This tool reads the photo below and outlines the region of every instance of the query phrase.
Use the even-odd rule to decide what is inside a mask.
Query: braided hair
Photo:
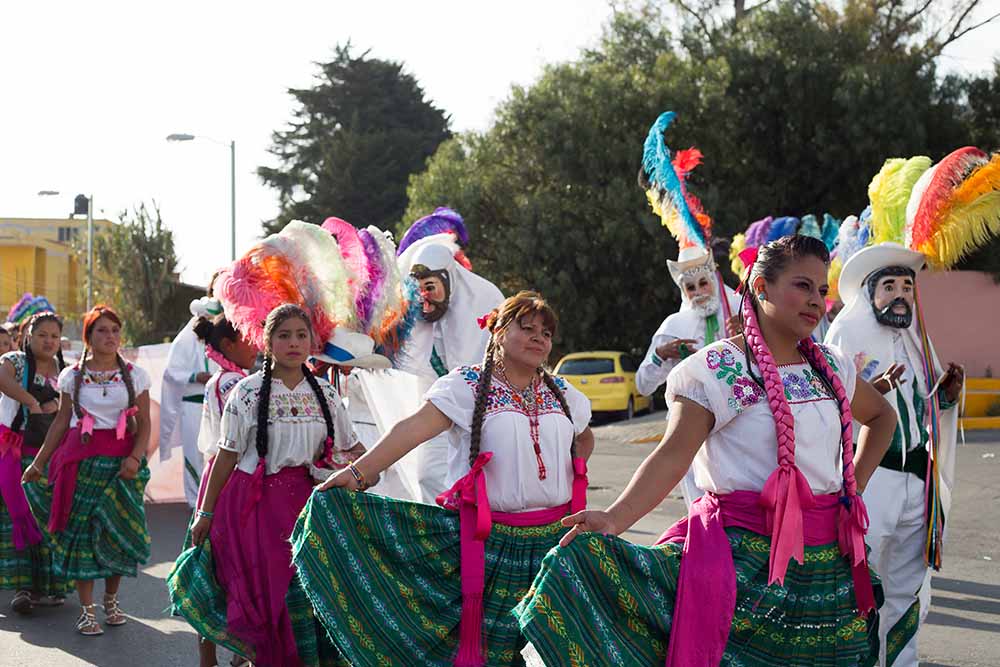
[[[500,345],[496,338],[514,322],[520,322],[525,318],[536,314],[541,316],[545,327],[555,335],[558,325],[558,319],[554,311],[538,292],[530,291],[522,291],[508,298],[495,310],[488,315],[486,321],[486,328],[491,331],[476,389],[471,427],[469,464],[473,465],[480,452],[482,428]],[[565,415],[572,423],[572,417],[565,396],[552,375],[545,368],[539,368],[538,372],[545,384],[556,397]],[[575,437],[570,445],[572,457],[576,456]]]
[[[748,297],[749,287],[759,275],[769,282],[774,282],[790,261],[807,256],[814,256],[829,264],[829,255],[824,243],[811,237],[796,235],[782,238],[762,246],[750,273],[741,303],[747,371],[756,382],[764,388],[775,423],[778,446],[778,465],[791,465],[795,463],[794,418],[784,392],[784,386],[777,366],[759,326],[756,299]],[[831,366],[823,350],[809,336],[799,341],[797,348],[837,402],[840,415],[844,489],[846,496],[853,497],[857,492],[853,460],[853,421],[849,398],[841,380]],[[758,378],[751,372],[751,357],[756,362],[763,378]]]
[[[37,370],[37,364],[33,350],[30,343],[32,335],[37,327],[46,322],[54,322],[61,333],[63,326],[62,320],[54,313],[50,311],[38,312],[31,317],[26,328],[27,335],[22,338],[21,349],[25,356],[25,367],[21,381],[23,388],[30,392]],[[16,433],[20,431],[27,419],[28,411],[27,407],[22,407],[13,420],[10,429]],[[61,372],[65,366],[61,346],[57,350],[55,357],[57,368],[57,372]]]
[[[264,461],[268,453],[268,435],[269,407],[274,361],[270,351],[271,340],[276,330],[285,322],[292,319],[299,319],[306,323],[307,327],[311,333],[311,320],[305,310],[294,304],[284,304],[275,308],[269,313],[265,322],[264,333],[266,348],[262,373],[262,384],[258,399],[257,412],[257,424],[255,445],[259,461]],[[320,406],[327,430],[327,437],[333,440],[335,432],[333,418],[326,396],[318,382],[305,364],[302,364],[302,371]]]
[[[73,397],[74,411],[77,418],[82,419],[84,415],[79,398],[85,372],[87,357],[90,350],[90,338],[94,328],[99,320],[104,318],[109,320],[118,326],[122,327],[122,320],[113,309],[102,304],[98,304],[85,314],[83,320],[83,330],[84,348],[74,378]],[[128,395],[128,408],[134,407],[136,395],[130,365],[116,350],[116,362]],[[134,432],[134,419],[129,419],[129,432]]]

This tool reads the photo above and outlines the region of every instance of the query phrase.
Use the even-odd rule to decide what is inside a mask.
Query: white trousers
[[[882,580],[885,597],[879,616],[880,666],[918,667],[917,638],[919,627],[927,613],[930,599],[930,571],[924,560],[925,538],[925,484],[916,475],[878,467],[863,494],[870,520],[867,542],[871,548],[870,563]],[[887,653],[896,655],[894,661],[888,662]],[[912,633],[908,640],[902,639]],[[903,640],[905,645],[898,647]]]
[[[184,460],[183,482],[185,498],[189,506],[194,509],[196,505],[201,476],[203,470],[204,456],[199,449],[198,444],[202,412],[202,404],[190,402],[181,402],[181,421],[182,453]]]

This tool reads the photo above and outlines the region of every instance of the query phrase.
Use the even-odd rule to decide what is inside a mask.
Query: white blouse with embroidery
[[[0,394],[0,425],[10,427],[22,405],[15,399],[4,394]],[[15,350],[4,354],[0,358],[0,364],[5,361],[10,362],[14,369],[15,381],[23,387],[23,380],[28,358],[24,352]],[[40,385],[47,382],[52,388],[57,389],[57,377],[45,377],[42,373],[35,372],[34,384]]]
[[[668,403],[679,397],[689,398],[714,414],[715,425],[692,463],[697,485],[704,490],[722,494],[738,490],[759,491],[777,466],[777,446],[775,424],[763,389],[747,374],[745,353],[730,341],[721,341],[703,348],[677,366],[668,379],[666,395]],[[841,421],[838,405],[821,379],[807,362],[779,366],[787,399],[794,417],[796,462],[815,494],[837,493],[842,487]],[[855,366],[835,346],[821,345],[827,359],[840,378],[849,397],[853,398],[856,384]],[[753,374],[760,378],[759,371],[754,363]]]
[[[107,371],[92,371],[88,368],[84,370],[79,398],[80,406],[95,419],[95,429],[115,429],[121,412],[129,407],[128,391],[121,373],[118,369]],[[151,385],[150,377],[146,371],[134,365],[129,365],[135,397],[149,390]],[[78,371],[76,366],[71,366],[64,369],[58,379],[59,391],[73,398],[74,392],[74,379]],[[72,412],[70,427],[75,427],[78,420],[75,408]]]
[[[590,399],[557,376],[556,384],[564,394],[572,416],[572,423],[565,415],[555,395],[544,384],[537,396],[539,411],[539,442],[547,479],[540,480],[537,460],[531,436],[530,424],[521,394],[494,375],[486,405],[479,452],[493,452],[493,458],[484,468],[491,509],[502,512],[520,512],[556,507],[571,500],[573,473],[570,448],[574,437],[588,427],[591,416]],[[458,368],[437,380],[424,397],[452,421],[449,437],[451,443],[446,484],[448,488],[470,471],[471,427],[480,368],[466,366]]]
[[[314,463],[323,454],[327,431],[322,411],[315,394],[305,378],[295,387],[289,390],[278,378],[272,378],[269,402],[268,437],[268,450],[265,469],[267,474],[273,474],[286,467],[309,466],[314,478],[325,479],[332,471],[316,468]],[[222,416],[219,448],[237,453],[239,457],[238,468],[252,475],[259,461],[256,446],[258,400],[263,382],[263,373],[257,372],[240,381],[230,393]],[[347,413],[336,390],[324,378],[316,378],[329,406],[334,426],[334,449],[351,450],[358,441]]]
[[[218,370],[212,376],[204,387],[204,398],[198,440],[198,448],[206,457],[211,458],[217,454],[221,437],[221,427],[222,417],[228,396],[232,390],[247,375],[234,371]]]

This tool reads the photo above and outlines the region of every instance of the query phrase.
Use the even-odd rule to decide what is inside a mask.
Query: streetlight
[[[94,228],[93,219],[93,197],[80,194],[74,198],[74,207],[72,215],[83,214],[87,215],[87,310],[91,309],[93,305],[93,268],[94,264],[93,243]],[[60,195],[59,191],[53,190],[40,190],[37,196],[51,196]]]
[[[198,136],[185,133],[174,133],[167,136],[166,140],[170,142],[178,142],[191,141],[197,138],[201,138],[220,145],[224,146],[228,145],[230,152],[230,183],[231,213],[231,260],[235,262],[236,256],[236,212],[235,208],[236,204],[235,189],[235,141],[231,140],[227,142],[222,141],[201,135]]]

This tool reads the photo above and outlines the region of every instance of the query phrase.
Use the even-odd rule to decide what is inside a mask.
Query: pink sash
[[[72,507],[76,484],[79,463],[88,458],[100,456],[120,457],[124,458],[132,453],[133,445],[133,438],[131,434],[123,433],[123,438],[118,436],[115,429],[95,429],[86,445],[82,440],[81,433],[82,429],[79,425],[67,431],[61,444],[53,455],[49,465],[49,481],[54,487],[51,510],[48,528],[52,534],[64,530],[68,523]]]
[[[726,646],[736,603],[736,574],[730,545],[723,528],[736,526],[769,537],[776,528],[788,529],[781,522],[781,514],[762,492],[738,491],[726,495],[706,494],[692,505],[687,516],[670,527],[657,543],[684,542],[666,666],[719,665]],[[796,535],[780,535],[778,540],[772,539],[772,555],[775,543],[784,540],[796,545],[818,546],[837,542],[851,565],[858,611],[865,613],[874,608],[874,595],[864,554],[864,527],[859,518],[865,513],[861,496],[855,496],[855,508],[845,508],[846,495],[813,495],[807,485],[799,518],[792,527]],[[782,560],[781,575],[782,581],[788,564],[787,557]],[[860,561],[856,556],[859,543],[861,551]]]
[[[24,455],[37,454],[37,448],[25,448],[23,444],[23,436],[10,430],[7,426],[0,425],[0,493],[11,521],[12,539],[16,551],[42,542],[42,536],[31,510],[21,483],[22,474],[21,460]]]
[[[454,663],[455,667],[482,667],[486,665],[482,642],[483,594],[485,583],[485,543],[491,531],[493,521],[507,525],[520,527],[546,525],[584,508],[586,504],[587,472],[586,462],[580,457],[573,460],[574,475],[571,502],[561,506],[536,511],[519,513],[493,513],[490,508],[484,468],[494,455],[491,451],[479,454],[468,474],[457,481],[452,488],[439,495],[436,500],[439,505],[459,512],[462,604],[459,631],[459,644]]]

